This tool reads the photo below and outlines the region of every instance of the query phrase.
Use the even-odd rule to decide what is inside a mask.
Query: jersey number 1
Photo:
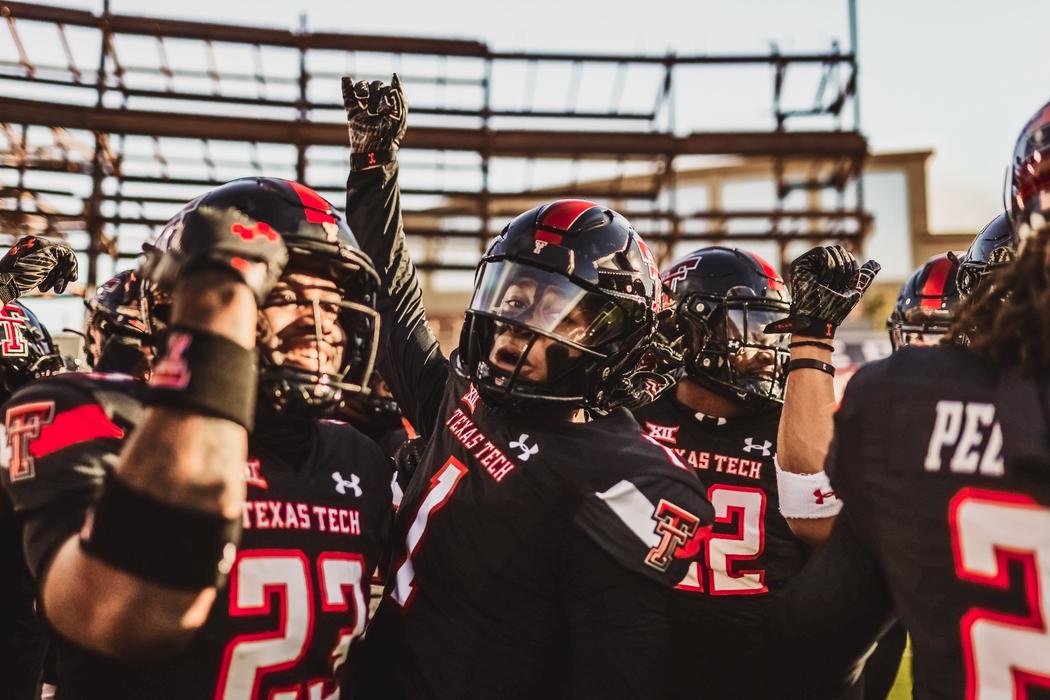
[[[1007,591],[1011,588],[1009,572],[1011,562],[1021,567],[1028,612],[1023,615],[1012,615],[976,607],[969,609],[960,622],[961,638],[966,674],[967,700],[982,700],[1007,697],[1025,698],[1027,686],[1050,688],[1050,636],[1046,616],[1050,594],[1050,510],[1025,495],[963,487],[952,499],[949,508],[955,570],[959,579]]]
[[[431,478],[430,487],[421,501],[406,536],[406,553],[404,561],[396,569],[394,585],[390,594],[393,600],[402,607],[406,607],[414,594],[415,588],[414,582],[415,574],[412,558],[418,549],[425,535],[431,515],[446,504],[460,480],[468,471],[467,467],[454,457],[450,456],[446,463]]]

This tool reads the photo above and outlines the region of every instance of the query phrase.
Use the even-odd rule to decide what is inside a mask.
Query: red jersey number
[[[962,580],[1004,590],[1012,588],[1009,572],[1011,562],[1021,566],[1028,611],[1025,615],[1008,614],[978,607],[972,608],[959,620],[968,700],[986,700],[992,698],[1025,698],[1029,687],[1050,688],[1050,633],[1046,618],[1050,605],[1050,508],[1042,506],[1026,495],[964,487],[953,498],[948,508],[956,575]]]

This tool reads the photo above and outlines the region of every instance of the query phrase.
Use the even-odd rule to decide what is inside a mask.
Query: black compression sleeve
[[[398,165],[395,161],[381,167],[351,173],[348,180],[346,213],[351,227],[363,248],[372,260],[381,278],[379,310],[382,317],[381,334],[381,349],[378,368],[405,414],[416,430],[426,438],[432,433],[444,388],[449,376],[450,366],[426,320],[418,276],[406,250],[398,181]]]

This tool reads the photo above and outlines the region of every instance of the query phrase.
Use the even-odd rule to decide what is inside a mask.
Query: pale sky
[[[1003,176],[1015,137],[1026,119],[1050,97],[1044,45],[1038,38],[1050,22],[1050,0],[858,0],[861,126],[873,152],[934,149],[929,175],[930,227],[935,232],[975,232],[1001,209]],[[112,0],[113,12],[292,29],[304,12],[311,30],[482,40],[495,50],[666,54],[765,53],[775,41],[783,52],[825,51],[834,38],[849,49],[847,0],[648,0],[636,4],[571,0],[532,0],[528,3],[478,2],[474,0],[404,0],[400,2],[335,2],[328,0],[247,1],[181,0],[177,3],[136,0]],[[770,68],[730,69],[690,90],[676,72],[679,130],[708,126],[724,130],[770,129]],[[867,189],[869,204],[877,212],[876,230],[868,252],[882,259],[886,278],[903,279],[911,266],[901,240],[893,234],[904,225],[900,185],[874,182]],[[52,0],[58,4],[99,13],[102,0]],[[815,74],[791,84],[802,103],[809,102]],[[511,78],[496,88],[521,91],[521,85]],[[649,109],[649,96],[639,96],[640,110]],[[535,101],[544,100],[542,80],[537,87]],[[565,88],[551,89],[556,104]],[[879,203],[894,202],[893,211],[886,211]]]
[[[861,124],[873,151],[933,148],[936,152],[930,171],[930,221],[933,231],[976,230],[995,214],[1000,203],[1004,169],[1016,134],[1027,118],[1050,97],[1050,69],[1046,69],[1044,27],[1050,23],[1050,2],[1043,0],[858,0]],[[112,0],[113,11],[290,28],[298,25],[300,11],[306,13],[310,29],[473,39],[500,50],[663,53],[671,49],[678,54],[765,51],[773,40],[785,51],[824,50],[835,37],[849,47],[846,0],[649,0],[629,3],[574,0],[532,0],[528,3],[480,2],[473,0],[408,0],[381,3],[325,0],[248,1],[181,0],[177,3]],[[698,94],[689,103],[702,113],[723,98]],[[98,11],[101,2],[67,2],[72,6]]]

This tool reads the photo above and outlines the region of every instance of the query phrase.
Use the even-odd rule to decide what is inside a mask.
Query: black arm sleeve
[[[893,604],[886,582],[878,563],[860,534],[853,514],[848,504],[836,519],[830,538],[791,582],[775,599],[769,657],[777,660],[777,673],[767,675],[771,683],[784,684],[771,690],[770,697],[834,697],[855,679],[873,645],[893,622]]]
[[[671,590],[623,567],[582,532],[575,528],[567,547],[566,604],[569,628],[570,660],[568,698],[602,698],[606,700],[662,697],[668,677]]]
[[[346,212],[350,226],[362,247],[374,263],[381,279],[379,306],[382,322],[378,367],[402,410],[418,433],[427,438],[432,434],[444,388],[449,377],[450,366],[427,322],[422,302],[422,292],[416,271],[406,251],[398,181],[398,165],[395,161],[381,167],[350,173],[347,185]]]

